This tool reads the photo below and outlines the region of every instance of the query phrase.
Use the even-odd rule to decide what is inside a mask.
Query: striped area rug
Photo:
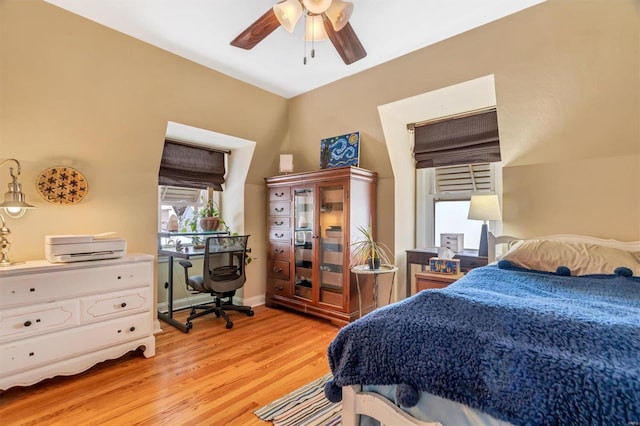
[[[336,426],[341,424],[341,403],[332,403],[325,398],[324,391],[324,384],[333,377],[330,372],[324,376],[278,399],[267,405],[256,410],[254,414],[264,421],[272,421],[275,426]]]

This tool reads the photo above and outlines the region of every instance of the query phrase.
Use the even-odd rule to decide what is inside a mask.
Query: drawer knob
[[[278,197],[282,197],[284,196],[284,192],[278,192],[280,193],[275,193],[275,196]]]
[[[282,221],[275,221],[275,225],[280,226],[284,224],[284,222]]]
[[[283,254],[284,252],[284,250],[282,249],[274,249],[274,253],[277,254]]]
[[[274,273],[278,273],[282,272],[283,269],[282,268],[274,267],[272,268],[274,269],[272,269]]]
[[[120,306],[123,308],[125,308],[127,306],[126,302],[122,302]]]
[[[129,331],[131,332],[135,331],[135,327],[133,326],[131,327],[130,327]]]
[[[284,236],[284,234],[282,233],[277,233],[275,234],[276,238],[283,238]]]
[[[274,286],[274,289],[277,291],[281,291],[285,288],[281,286]]]
[[[24,327],[28,327],[32,325],[32,322],[28,320],[24,323]]]
[[[280,213],[284,211],[284,208],[282,207],[277,207],[273,209],[275,210],[275,211]]]

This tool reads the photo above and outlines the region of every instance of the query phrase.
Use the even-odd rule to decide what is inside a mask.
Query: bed
[[[617,424],[625,426],[640,424],[640,242],[623,242],[571,235],[563,235],[524,240],[508,237],[490,238],[496,244],[507,244],[508,250],[501,260],[473,270],[445,289],[423,291],[402,301],[379,309],[340,330],[327,350],[333,378],[325,387],[326,398],[343,403],[342,425],[371,424],[397,425],[530,424]]]

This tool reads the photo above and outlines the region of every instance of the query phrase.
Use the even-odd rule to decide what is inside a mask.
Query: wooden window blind
[[[159,172],[159,185],[204,189],[210,187],[217,191],[222,191],[222,185],[225,181],[225,152],[215,149],[187,144],[166,139],[165,142]]]
[[[496,110],[492,109],[458,116],[409,126],[414,128],[414,156],[417,168],[437,167],[462,164],[497,162],[501,160]]]

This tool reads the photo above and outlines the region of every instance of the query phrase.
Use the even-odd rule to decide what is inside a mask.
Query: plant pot
[[[368,261],[369,269],[372,270],[376,270],[380,269],[381,263],[381,262],[380,258],[374,258],[376,259],[369,258]]]
[[[214,231],[218,229],[220,222],[220,218],[216,217],[204,217],[199,219],[199,224],[203,231]]]

